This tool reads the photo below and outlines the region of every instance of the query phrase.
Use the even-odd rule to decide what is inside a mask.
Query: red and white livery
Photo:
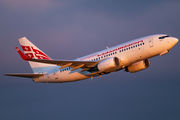
[[[149,67],[150,63],[148,59],[155,56],[159,55],[163,55],[167,54],[170,50],[172,48],[177,44],[178,40],[177,38],[169,36],[165,34],[159,34],[155,35],[152,35],[133,40],[113,47],[91,54],[74,60],[56,60],[52,59],[42,51],[38,48],[25,37],[18,39],[24,52],[22,52],[16,47],[17,52],[19,53],[23,60],[28,61],[34,73],[4,74],[8,76],[12,76],[32,78],[34,82],[49,83],[58,83],[76,81],[94,77],[95,76],[99,76],[124,69],[128,72],[133,73],[143,70]]]

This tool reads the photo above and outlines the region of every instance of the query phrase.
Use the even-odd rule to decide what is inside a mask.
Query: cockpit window
[[[167,36],[163,36],[159,37],[159,39],[163,39],[170,36],[168,36],[167,34]]]

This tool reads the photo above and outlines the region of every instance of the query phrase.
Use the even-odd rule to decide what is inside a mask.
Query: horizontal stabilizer
[[[45,74],[40,74],[26,73],[13,74],[15,73],[11,74],[6,74],[4,75],[9,76],[22,77],[31,78],[35,78],[43,76]]]

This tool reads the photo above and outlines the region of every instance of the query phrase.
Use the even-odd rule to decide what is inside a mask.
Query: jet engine
[[[131,65],[126,67],[125,70],[127,72],[134,73],[145,69],[149,67],[150,63],[148,59],[146,59],[135,63]]]
[[[104,60],[103,60],[99,63],[98,63],[97,67],[99,71],[103,72],[110,71],[119,66],[120,64],[119,59],[116,57],[110,57],[112,58],[108,58]]]

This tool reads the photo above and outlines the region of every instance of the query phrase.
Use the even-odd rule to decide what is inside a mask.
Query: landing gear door
[[[148,43],[150,47],[153,47],[154,46],[153,42],[153,38],[151,36],[148,40]]]

